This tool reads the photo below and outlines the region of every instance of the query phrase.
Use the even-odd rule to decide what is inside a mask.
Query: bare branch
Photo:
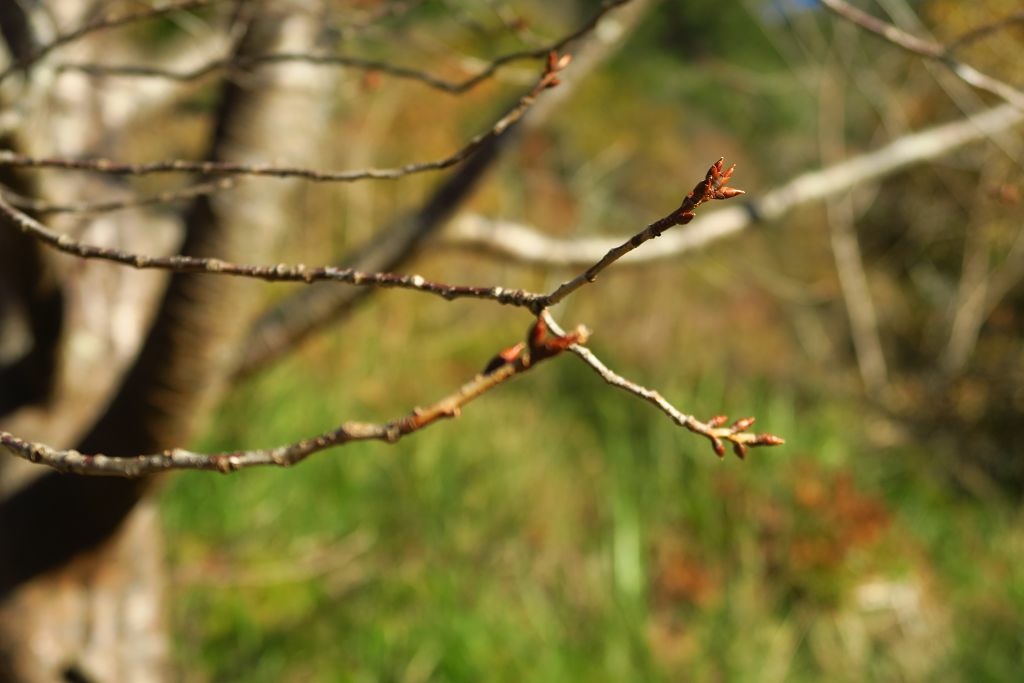
[[[293,466],[315,453],[356,441],[376,440],[391,443],[444,419],[458,417],[463,407],[476,398],[534,367],[540,362],[568,350],[581,358],[607,382],[655,405],[677,424],[708,439],[719,458],[725,454],[724,442],[729,442],[738,457],[744,458],[751,447],[781,445],[785,440],[771,434],[752,434],[747,431],[754,423],[754,418],[743,418],[725,427],[726,418],[720,415],[704,423],[678,410],[656,392],[629,381],[610,370],[585,345],[589,332],[583,327],[566,334],[545,310],[530,328],[526,341],[499,352],[483,371],[457,390],[425,408],[416,408],[406,415],[384,423],[346,422],[327,432],[275,448],[206,454],[180,449],[145,455],[117,457],[52,448],[44,444],[25,440],[5,431],[0,431],[0,444],[16,456],[63,472],[97,476],[141,477],[171,470],[200,470],[227,473],[258,466]]]
[[[218,0],[180,0],[174,2],[120,15],[106,16],[84,24],[73,30],[58,36],[47,44],[38,47],[27,57],[15,61],[0,73],[0,84],[18,70],[26,70],[52,51],[92,33],[154,18],[173,12],[194,10],[214,4]]]
[[[519,355],[490,372],[477,375],[454,392],[425,408],[416,408],[406,415],[384,423],[346,422],[327,432],[276,448],[208,454],[198,453],[182,449],[174,449],[154,454],[125,457],[113,457],[101,454],[83,454],[73,450],[54,449],[44,444],[27,441],[5,431],[0,431],[0,443],[16,456],[64,472],[86,475],[140,477],[170,470],[205,470],[225,473],[258,466],[291,466],[320,451],[357,441],[376,440],[394,443],[403,437],[444,419],[458,417],[465,404],[535,366],[540,361],[558,354],[571,343],[586,340],[586,331],[581,329],[572,334],[539,340],[531,340],[531,352]]]
[[[499,303],[539,310],[544,299],[543,295],[515,289],[444,284],[427,280],[418,275],[400,275],[391,273],[363,272],[354,269],[329,266],[312,267],[301,264],[260,265],[235,263],[214,258],[179,255],[164,257],[154,257],[83,243],[63,234],[59,234],[13,206],[0,194],[0,213],[7,215],[21,231],[64,253],[81,258],[104,260],[139,269],[155,269],[186,273],[203,273],[247,277],[269,281],[310,283],[320,281],[335,281],[360,286],[401,288],[430,293],[449,300],[457,298],[472,298],[493,300]]]
[[[783,439],[770,433],[753,434],[746,431],[754,424],[754,418],[743,418],[728,426],[724,426],[727,420],[726,416],[717,416],[706,422],[701,421],[680,411],[657,392],[630,381],[611,370],[588,348],[581,344],[572,344],[567,349],[580,358],[598,374],[607,383],[634,395],[654,405],[678,425],[707,438],[716,454],[721,458],[725,453],[723,440],[731,443],[734,453],[742,459],[746,457],[747,449],[751,447],[780,445],[785,443]],[[564,333],[548,312],[544,310],[542,318],[556,335],[564,337]]]
[[[946,43],[946,51],[951,52],[983,39],[994,33],[1004,30],[1018,24],[1024,23],[1024,11],[1019,11],[977,27],[959,35]]]
[[[574,31],[543,47],[506,53],[492,60],[474,74],[462,80],[449,80],[418,68],[393,64],[389,62],[347,55],[282,52],[248,56],[243,59],[225,58],[214,60],[190,70],[178,71],[145,65],[111,65],[91,63],[66,63],[58,66],[58,71],[82,73],[91,76],[144,77],[189,82],[225,69],[248,69],[265,65],[299,62],[316,66],[340,67],[380,73],[397,78],[416,81],[445,93],[460,94],[468,91],[496,74],[502,67],[517,62],[546,57],[552,51],[561,52],[567,45],[589,33],[607,13],[632,0],[611,0],[604,3],[590,19]]]
[[[1011,105],[1004,104],[969,117],[901,137],[878,149],[822,169],[803,174],[743,205],[724,208],[699,217],[686,229],[667,233],[660,240],[641,251],[629,253],[621,261],[622,265],[636,265],[673,257],[702,248],[740,232],[755,224],[777,220],[796,207],[836,195],[858,185],[878,180],[910,166],[930,160],[1024,122],[1024,113]],[[562,239],[549,236],[531,227],[506,221],[495,221],[472,215],[464,215],[454,220],[445,236],[457,245],[480,250],[527,263],[572,268],[587,266],[628,238],[622,236]]]
[[[23,168],[52,168],[65,170],[88,171],[117,175],[146,175],[158,173],[228,174],[284,178],[297,178],[319,182],[350,182],[367,179],[395,179],[422,172],[440,170],[454,166],[474,153],[489,140],[500,135],[523,116],[544,90],[554,87],[559,83],[557,73],[569,64],[569,55],[559,57],[554,53],[550,53],[544,72],[535,85],[503,116],[486,131],[475,136],[459,150],[439,160],[412,163],[392,168],[377,168],[343,171],[319,171],[311,168],[212,161],[168,160],[137,164],[123,163],[107,159],[39,158],[18,154],[10,150],[0,150],[0,166]]]
[[[515,140],[514,132],[536,129],[560,108],[566,97],[618,47],[622,45],[652,6],[651,0],[632,0],[629,4],[604,19],[611,30],[594,30],[575,43],[572,69],[567,70],[559,87],[545,94],[522,120],[500,137],[492,139],[442,181],[418,209],[395,220],[374,234],[368,242],[337,258],[335,264],[370,271],[398,271],[416,253],[427,238],[441,228],[481,180],[484,174]],[[332,287],[301,288],[277,303],[258,320],[251,330],[237,370],[237,375],[249,374],[278,359],[319,329],[341,318],[373,290]]]
[[[232,178],[222,178],[214,181],[199,183],[176,190],[169,190],[142,197],[131,197],[120,200],[83,201],[61,204],[21,195],[0,186],[0,194],[16,207],[41,214],[73,213],[78,214],[104,213],[145,206],[164,204],[193,199],[236,187],[236,180]]]
[[[246,277],[275,282],[299,282],[308,284],[320,281],[341,282],[359,286],[410,289],[439,296],[445,299],[470,298],[490,300],[503,304],[527,308],[536,314],[546,307],[556,304],[587,283],[594,281],[599,273],[627,253],[673,226],[688,223],[699,206],[707,201],[726,199],[740,195],[743,191],[725,186],[735,168],[724,169],[721,157],[687,196],[679,208],[648,226],[621,245],[609,251],[600,261],[547,295],[496,286],[486,287],[446,284],[428,280],[419,275],[406,275],[378,272],[365,272],[350,268],[296,264],[261,265],[230,262],[218,258],[181,255],[162,257],[150,256],[84,243],[64,234],[60,234],[12,205],[0,192],[0,213],[9,217],[22,232],[61,252],[81,258],[104,260],[138,269],[168,270],[180,273],[202,273]]]
[[[543,307],[553,306],[573,292],[588,283],[594,282],[598,274],[615,262],[647,241],[659,237],[663,232],[672,227],[689,223],[695,216],[694,210],[707,201],[728,199],[744,194],[742,190],[731,188],[726,185],[735,169],[735,165],[723,170],[724,157],[720,159],[709,168],[704,180],[698,183],[684,199],[680,207],[671,213],[649,225],[643,230],[609,251],[599,260],[582,273],[571,280],[564,282],[543,300]]]
[[[940,62],[968,84],[996,95],[1020,110],[1024,110],[1024,91],[981,72],[973,67],[954,58],[947,47],[939,43],[917,37],[887,22],[850,5],[843,0],[820,0],[834,13],[864,29],[881,37],[889,42],[917,55]]]

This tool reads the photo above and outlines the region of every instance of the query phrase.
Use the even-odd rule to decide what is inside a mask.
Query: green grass
[[[678,403],[705,414],[720,405],[751,413],[790,441],[784,448],[718,461],[703,441],[674,427],[654,409],[604,385],[574,357],[556,359],[473,404],[460,416],[392,445],[358,444],[316,456],[292,470],[249,471],[225,477],[185,473],[174,480],[163,501],[171,562],[176,659],[185,680],[461,681],[894,680],[1005,680],[1021,664],[1024,575],[1016,561],[1024,541],[1020,521],[1008,505],[970,501],[927,476],[918,453],[876,451],[866,446],[853,408],[838,401],[813,401],[774,386],[743,387],[714,377],[669,379],[662,389]],[[380,366],[390,341],[343,366],[325,373],[321,362],[336,350],[332,345],[296,358],[232,394],[201,447],[211,449],[281,442],[328,427],[339,418],[388,418],[407,409],[384,393],[351,388],[423,374],[407,391],[429,401],[487,355],[470,344],[465,362],[417,368],[415,358],[396,361],[389,373]],[[421,347],[420,359],[440,352],[441,340]]]

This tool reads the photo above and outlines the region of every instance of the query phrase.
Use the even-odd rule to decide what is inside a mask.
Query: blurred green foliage
[[[962,394],[930,391],[929,348],[920,342],[928,317],[909,303],[908,269],[954,270],[964,206],[937,190],[969,170],[894,179],[864,219],[869,272],[887,295],[894,390],[908,409],[901,414],[862,397],[820,211],[814,209],[678,262],[610,273],[558,311],[563,323],[585,322],[596,331],[592,347],[610,365],[703,419],[719,412],[758,416],[758,426],[786,437],[787,446],[718,461],[704,441],[678,429],[651,407],[609,387],[573,357],[557,358],[470,405],[461,416],[392,445],[360,443],[317,456],[289,471],[247,471],[225,478],[189,473],[175,478],[162,499],[169,546],[177,665],[183,681],[771,681],[1014,680],[1024,664],[1024,526],[1015,492],[973,461],[972,449],[1010,434],[942,411]],[[734,184],[756,194],[817,163],[815,93],[803,76],[814,64],[813,36],[830,41],[829,23],[816,11],[792,16],[787,29],[759,25],[758,3],[662,3],[608,68],[594,75],[545,130],[527,137],[474,200],[473,209],[549,227],[552,233],[626,232],[662,214],[721,153],[742,162]],[[380,292],[374,301],[273,369],[235,388],[198,448],[214,450],[283,443],[347,420],[387,420],[441,396],[479,370],[496,350],[520,339],[529,321],[523,314],[475,303],[428,301],[409,293]],[[459,101],[399,83],[403,106],[381,109],[380,155],[427,158],[487,119],[497,86],[489,85]],[[322,254],[325,235],[336,244],[357,244],[397,202],[408,206],[434,182],[419,176],[395,187],[362,184],[361,213],[345,209],[349,188],[308,198],[308,214],[328,217],[290,245],[297,255]],[[495,44],[479,31],[494,16],[464,1],[457,22],[437,3],[427,3],[398,22],[411,44],[482,53]],[[415,270],[439,279],[547,288],[561,275],[457,255],[421,257]],[[870,147],[872,132],[888,114],[868,98],[850,99],[846,125],[852,146]],[[904,113],[945,110],[914,76],[906,76]],[[946,221],[923,238],[900,222],[926,203]],[[550,37],[579,18],[546,16],[540,2],[521,9]],[[851,47],[842,73],[856,75],[879,45],[868,42]],[[381,55],[409,58],[401,49],[360,37]],[[348,140],[367,123],[355,118],[342,124],[337,139]],[[997,373],[990,356],[979,360],[975,373]],[[1003,360],[1019,353],[1019,339],[1001,347]],[[1020,358],[1001,369],[1017,378]]]

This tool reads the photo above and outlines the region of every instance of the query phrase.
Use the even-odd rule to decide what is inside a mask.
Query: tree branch
[[[376,168],[342,171],[323,171],[302,167],[215,161],[196,161],[177,159],[134,164],[99,158],[86,159],[68,158],[40,158],[19,154],[9,150],[0,150],[0,166],[31,168],[51,168],[65,170],[90,171],[108,174],[138,176],[159,173],[188,173],[206,175],[223,174],[257,176],[279,178],[297,178],[319,182],[352,182],[367,179],[395,179],[422,172],[441,170],[454,166],[474,153],[489,140],[500,135],[521,118],[544,90],[554,87],[559,83],[557,73],[569,64],[569,55],[558,57],[551,52],[544,72],[533,87],[517,101],[515,105],[486,131],[478,134],[460,149],[442,159],[411,163],[391,168]]]
[[[745,204],[724,208],[699,217],[687,229],[670,232],[644,250],[626,254],[620,263],[632,266],[670,258],[702,248],[760,223],[778,220],[795,207],[824,199],[865,183],[881,179],[905,168],[930,160],[1024,122],[1024,113],[1011,105],[1003,104],[969,117],[901,137],[874,151],[854,157],[826,168],[803,174]],[[628,238],[622,236],[562,239],[549,236],[531,227],[513,222],[492,220],[474,215],[465,215],[455,219],[445,236],[455,244],[526,263],[569,268],[586,267]]]
[[[823,4],[835,14],[903,49],[920,56],[942,63],[956,75],[968,84],[996,95],[1020,110],[1024,110],[1024,92],[1007,83],[983,73],[971,66],[956,59],[947,47],[939,43],[917,37],[900,28],[850,5],[843,0],[821,0]]]
[[[159,17],[169,13],[194,10],[214,4],[218,0],[182,0],[121,15],[106,16],[84,24],[73,30],[59,35],[51,41],[36,48],[30,53],[19,59],[12,60],[11,64],[0,73],[0,84],[18,70],[26,70],[55,49],[74,42],[91,33]]]
[[[67,63],[57,66],[58,71],[80,73],[91,76],[103,76],[159,78],[188,83],[224,69],[250,69],[260,66],[284,63],[302,63],[317,66],[349,68],[379,73],[401,79],[416,81],[445,93],[461,95],[494,76],[501,68],[512,63],[545,57],[552,51],[561,52],[565,46],[590,32],[608,12],[633,0],[610,0],[602,4],[596,13],[576,30],[542,47],[506,53],[490,61],[474,74],[461,80],[449,80],[418,68],[394,64],[389,62],[348,55],[283,52],[254,55],[240,59],[227,57],[210,61],[193,69],[178,71],[145,65],[113,65],[90,63]]]

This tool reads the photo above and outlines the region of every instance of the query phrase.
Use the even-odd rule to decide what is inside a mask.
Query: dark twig
[[[0,73],[0,83],[18,70],[26,70],[55,49],[73,42],[89,34],[99,31],[118,27],[162,16],[174,12],[195,10],[212,4],[218,0],[181,0],[120,15],[105,16],[84,24],[73,30],[60,35],[48,43],[37,48],[28,56],[19,60],[14,60],[10,66]]]
[[[144,206],[173,203],[177,201],[188,200],[226,190],[235,186],[237,182],[234,178],[222,178],[214,181],[201,183],[175,190],[169,190],[142,197],[131,197],[119,200],[84,201],[59,204],[36,198],[23,196],[1,187],[0,192],[13,206],[40,214],[51,214],[66,213],[85,214],[109,212]]]
[[[343,171],[323,171],[302,167],[277,166],[272,164],[248,164],[212,161],[168,160],[137,164],[123,163],[107,159],[39,158],[18,154],[10,150],[0,150],[0,166],[90,171],[118,175],[145,175],[159,173],[189,173],[205,175],[222,174],[259,176],[281,178],[297,178],[320,182],[351,182],[366,179],[395,179],[421,172],[440,170],[454,166],[474,153],[489,140],[500,135],[523,116],[543,91],[559,84],[557,73],[568,65],[571,58],[550,53],[544,72],[535,85],[517,101],[511,109],[486,131],[475,136],[459,150],[439,160],[412,163],[392,168],[377,168]]]
[[[536,314],[559,302],[584,285],[594,281],[599,273],[626,254],[673,226],[689,223],[695,216],[694,211],[706,201],[730,199],[744,192],[726,185],[735,167],[725,169],[721,158],[709,168],[704,180],[698,183],[675,211],[649,225],[624,243],[610,250],[602,259],[574,278],[564,283],[548,295],[497,286],[486,287],[446,284],[428,280],[419,275],[405,275],[382,272],[365,272],[351,268],[297,264],[264,265],[236,263],[216,258],[177,255],[162,257],[151,256],[83,243],[65,234],[58,233],[14,206],[7,197],[0,193],[0,213],[9,217],[22,232],[61,252],[81,258],[104,260],[139,269],[153,269],[246,277],[276,282],[299,282],[307,284],[322,281],[340,282],[358,286],[408,289],[432,294],[446,299],[471,298],[490,300],[503,304],[527,308]]]
[[[590,32],[607,13],[632,0],[612,0],[604,3],[590,19],[574,31],[543,47],[507,53],[492,60],[473,75],[461,80],[450,80],[435,75],[423,69],[349,55],[294,53],[283,52],[249,56],[243,59],[231,58],[216,59],[190,70],[176,71],[144,65],[110,65],[91,63],[66,63],[59,66],[58,71],[73,71],[91,76],[146,77],[185,82],[196,80],[222,70],[235,69],[250,69],[258,66],[285,63],[303,63],[318,66],[333,66],[375,72],[402,79],[417,81],[429,87],[451,94],[461,94],[489,79],[503,67],[512,63],[546,57],[550,52],[560,52],[569,44]]]

